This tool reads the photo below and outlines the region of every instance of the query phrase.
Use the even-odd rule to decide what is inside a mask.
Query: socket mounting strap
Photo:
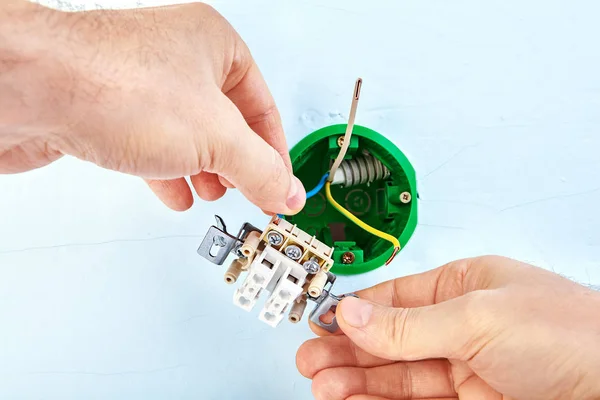
[[[309,318],[313,323],[334,334],[339,328],[335,315],[335,313],[337,306],[342,299],[346,297],[359,297],[355,294],[347,294],[339,296],[332,294],[324,289],[321,295],[317,300],[316,298],[317,305],[310,314]],[[321,322],[321,317],[330,311],[330,310],[334,312],[331,323],[328,324],[322,321]]]
[[[216,226],[211,226],[201,243],[197,251],[199,255],[211,262],[218,265],[222,265],[230,253],[234,253],[237,257],[244,257],[239,250],[250,232],[255,231],[262,233],[259,229],[248,223],[244,224],[238,233],[237,237],[228,233],[223,219],[219,216],[215,214]]]

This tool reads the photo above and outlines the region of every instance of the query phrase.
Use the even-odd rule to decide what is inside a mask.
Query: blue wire
[[[329,175],[329,173],[326,173],[321,179],[315,188],[308,192],[307,191],[306,199],[308,199],[316,195],[324,186],[327,179]]]
[[[319,182],[316,187],[311,190],[307,192],[306,197],[307,200],[312,197],[316,195],[324,186],[327,179],[329,175],[329,172],[328,172],[324,174]],[[279,218],[283,218],[283,214],[277,214]]]

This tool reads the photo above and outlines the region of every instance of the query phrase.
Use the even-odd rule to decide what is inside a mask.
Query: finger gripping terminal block
[[[288,312],[290,322],[296,323],[300,321],[309,300],[318,303],[311,315],[311,321],[333,332],[338,328],[334,318],[332,324],[325,324],[320,321],[320,315],[328,312],[331,307],[323,308],[325,304],[337,305],[339,297],[329,294],[331,287],[335,280],[335,276],[329,272],[333,264],[332,256],[334,249],[326,245],[287,221],[276,216],[272,218],[265,230],[261,232],[247,222],[236,237],[227,233],[223,220],[217,216],[217,225],[210,228],[198,250],[199,255],[216,264],[222,265],[229,254],[233,254],[237,257],[225,273],[225,281],[229,284],[235,283],[243,272],[248,272],[245,278],[234,294],[232,303],[247,311],[252,311],[263,292],[269,294],[259,315],[260,320],[273,327],[278,326]],[[219,254],[221,250],[228,254]]]

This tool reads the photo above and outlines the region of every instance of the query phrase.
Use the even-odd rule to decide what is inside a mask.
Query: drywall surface
[[[346,120],[354,78],[362,75],[364,83],[357,121],[386,135],[408,155],[418,172],[420,197],[420,223],[414,237],[391,266],[363,276],[339,279],[339,291],[352,291],[387,279],[430,269],[460,257],[496,253],[528,261],[585,283],[600,284],[600,53],[598,49],[600,3],[596,1],[439,0],[391,1],[326,0],[286,1],[225,0],[212,3],[240,32],[252,50],[278,102],[290,144],[317,128]],[[296,372],[294,359],[297,346],[312,336],[305,324],[271,328],[232,305],[232,288],[222,283],[223,269],[203,261],[194,251],[217,212],[234,228],[247,220],[261,227],[268,219],[235,192],[215,204],[197,203],[191,211],[180,214],[165,209],[139,179],[109,172],[69,158],[28,174],[0,177],[0,399],[310,399],[310,383]],[[86,1],[48,3],[67,9],[155,5],[159,2]]]

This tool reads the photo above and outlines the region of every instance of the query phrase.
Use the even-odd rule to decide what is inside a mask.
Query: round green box
[[[349,187],[331,185],[331,191],[334,199],[356,216],[371,226],[398,238],[402,247],[406,245],[417,225],[417,192],[415,171],[407,157],[389,140],[382,135],[363,126],[355,125],[346,158],[352,158],[366,152],[378,159],[389,169],[390,175],[387,179]],[[364,273],[384,265],[392,254],[394,246],[390,242],[372,235],[354,224],[327,202],[323,189],[318,194],[307,200],[307,204],[299,214],[285,218],[306,232],[313,235],[326,244],[335,248],[333,256],[334,262],[332,272],[339,275],[348,275]],[[307,136],[292,148],[290,153],[294,172],[308,190],[314,188],[322,177],[329,169],[331,162],[339,152],[339,138],[344,136],[347,124],[338,124],[319,129]]]

